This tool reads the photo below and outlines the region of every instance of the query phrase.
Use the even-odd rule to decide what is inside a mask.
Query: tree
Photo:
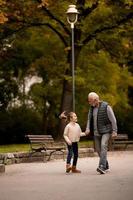
[[[0,0],[0,24],[1,24],[5,23],[8,19],[7,20],[6,14],[3,8],[4,8],[5,2],[6,4],[5,0]]]
[[[125,90],[123,84],[122,91],[119,96],[113,97],[119,90],[120,85],[116,83],[120,82],[124,72],[131,77],[131,75],[128,71],[129,64],[131,61],[131,52],[132,44],[131,40],[132,36],[132,22],[133,10],[132,12],[133,2],[126,0],[121,0],[117,1],[111,0],[97,0],[93,1],[89,0],[77,0],[76,3],[78,9],[80,13],[78,21],[75,28],[75,59],[76,63],[75,70],[77,74],[79,73],[77,81],[78,82],[88,83],[88,74],[95,72],[91,67],[92,66],[98,70],[100,74],[94,73],[94,80],[98,80],[99,76],[102,76],[102,61],[105,54],[107,57],[107,62],[104,58],[104,70],[109,67],[110,70],[112,65],[115,72],[119,74],[119,78],[114,76],[115,81],[109,93],[105,88],[109,82],[101,78],[96,87],[102,96],[112,100],[113,105],[117,104],[119,101],[121,93],[123,95],[126,89],[125,106],[127,101],[127,87]],[[75,1],[65,1],[57,0],[55,5],[54,1],[36,0],[29,0],[25,2],[17,1],[13,4],[13,0],[8,3],[10,14],[8,14],[8,23],[1,26],[3,31],[1,35],[1,39],[11,36],[13,33],[17,33],[30,27],[47,27],[56,34],[64,46],[64,53],[66,57],[66,61],[64,75],[61,106],[61,111],[66,110],[70,111],[72,107],[71,66],[71,33],[69,25],[66,22],[66,16],[61,14],[67,9],[68,4],[75,3]],[[87,93],[94,88],[93,85],[94,81],[89,81],[89,87],[86,87]],[[98,62],[94,62],[95,58],[102,59]],[[132,87],[131,78],[127,83]],[[86,56],[90,59],[90,64],[87,59]],[[82,61],[82,66],[78,63]],[[80,76],[80,72],[83,72],[82,76]],[[87,60],[86,64],[83,60]],[[89,73],[85,73],[87,69]],[[108,71],[107,70],[108,75],[111,71]],[[88,56],[89,52],[91,56]],[[101,87],[98,87],[99,83]]]

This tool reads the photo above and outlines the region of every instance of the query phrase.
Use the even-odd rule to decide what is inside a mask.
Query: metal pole
[[[72,31],[72,107],[74,113],[75,111],[75,62],[74,47],[74,25],[73,23],[71,27]]]

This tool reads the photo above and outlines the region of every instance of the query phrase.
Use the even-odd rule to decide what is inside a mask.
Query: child
[[[80,136],[86,136],[86,134],[82,132],[80,127],[78,123],[76,123],[77,121],[77,116],[74,112],[70,112],[67,117],[64,112],[60,115],[60,118],[64,118],[65,119],[69,122],[66,126],[64,130],[64,138],[67,144],[68,150],[67,160],[66,167],[66,173],[69,173],[71,171],[74,173],[81,173],[81,171],[76,168],[78,157],[78,143],[80,139]],[[71,161],[73,155],[73,164],[71,167]]]

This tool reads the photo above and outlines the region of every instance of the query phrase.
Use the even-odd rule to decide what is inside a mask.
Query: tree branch
[[[113,49],[108,47],[105,42],[104,42],[101,40],[96,38],[96,39],[100,44],[101,42],[101,44],[104,48],[105,50],[109,52],[110,55],[118,59],[119,55],[117,54],[118,55],[114,54]]]
[[[70,36],[72,34],[70,32],[64,23],[59,19],[51,12],[50,11],[46,6],[47,5],[42,4],[41,6],[42,10],[46,12],[49,17],[59,23],[66,33]],[[40,0],[36,0],[38,1],[39,4],[40,2]]]
[[[77,5],[84,5],[85,4],[85,0],[77,0],[76,6]]]
[[[40,26],[47,26],[48,27],[57,34],[64,44],[66,48],[67,46],[68,48],[68,45],[66,41],[60,32],[55,29],[51,24],[47,23],[31,23],[27,26],[30,27],[37,26],[35,27]]]
[[[11,30],[10,33],[6,33],[8,34],[5,33],[1,38],[0,36],[0,40],[2,40],[6,39],[10,37],[14,34],[21,32],[24,28],[25,27],[21,27],[15,30]]]
[[[95,38],[97,34],[110,30],[112,30],[119,27],[120,25],[125,23],[129,21],[128,20],[132,19],[133,15],[133,12],[130,13],[124,18],[116,22],[116,24],[111,26],[106,26],[102,28],[96,30],[85,39],[83,40],[82,44],[84,45],[88,43],[91,39]]]
[[[65,46],[66,47],[68,47],[68,45],[66,41],[60,32],[54,28],[51,24],[47,23],[42,23],[36,22],[38,23],[31,22],[33,23],[27,23],[27,22],[23,20],[24,21],[12,21],[12,25],[14,22],[14,24],[18,22],[18,23],[22,23],[23,24],[19,29],[13,30],[9,33],[6,35],[4,33],[4,36],[0,38],[0,40],[2,40],[8,37],[9,37],[14,34],[17,33],[22,32],[20,31],[27,29],[25,28],[36,27],[46,26],[48,27],[57,34]],[[10,23],[8,20],[8,24],[9,23],[11,24],[11,20]]]
[[[91,8],[89,7],[88,7],[82,11],[82,16],[84,19],[98,7],[99,3],[97,0],[92,6]]]

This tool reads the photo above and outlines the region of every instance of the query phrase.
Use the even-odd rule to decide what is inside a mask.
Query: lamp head
[[[68,23],[73,24],[75,24],[77,22],[78,14],[79,14],[78,10],[77,10],[75,5],[69,5],[69,7],[66,13],[67,13],[67,17]]]

